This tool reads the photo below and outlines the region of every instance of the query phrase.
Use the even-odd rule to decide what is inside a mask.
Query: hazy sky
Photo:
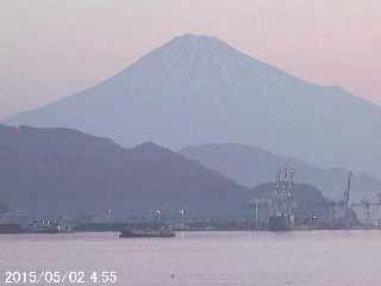
[[[176,36],[189,32],[214,35],[254,57],[272,64],[298,77],[321,84],[338,85],[359,95],[381,103],[381,1],[372,0],[199,0],[71,0],[0,0],[0,118],[16,111],[35,107],[90,86],[112,75],[152,49]]]

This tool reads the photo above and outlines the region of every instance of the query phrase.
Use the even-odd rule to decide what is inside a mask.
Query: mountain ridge
[[[292,167],[296,169],[295,180],[300,183],[307,183],[323,191],[324,195],[329,198],[335,200],[339,200],[343,195],[349,171],[341,168],[322,169],[309,164],[295,158],[275,154],[254,146],[244,145],[236,143],[212,144],[185,147],[177,152],[190,159],[196,160],[208,168],[215,170],[227,177],[233,179],[240,184],[249,187],[255,187],[259,185],[274,181],[277,170],[281,167]],[[376,198],[381,182],[370,176],[363,173],[353,174],[351,189],[351,198],[352,202],[364,199],[368,199],[372,200]]]
[[[9,210],[30,214],[33,218],[47,218],[51,219],[62,216],[70,218],[89,217],[99,217],[111,211],[113,219],[121,221],[131,217],[145,218],[150,210],[160,209],[165,214],[174,215],[179,214],[179,209],[185,209],[191,218],[237,220],[247,219],[250,200],[257,197],[257,188],[251,189],[242,186],[213,170],[206,168],[196,161],[184,157],[168,149],[151,142],[147,142],[130,149],[125,149],[109,139],[95,137],[82,132],[65,128],[49,128],[15,127],[0,125],[0,202],[0,213]],[[296,183],[296,196],[299,203],[297,207],[299,213],[311,205],[310,200],[326,201],[321,192],[313,187]],[[268,196],[272,188],[259,187]]]
[[[124,219],[128,216],[143,215],[150,209],[159,209],[175,212],[185,207],[193,216],[210,217],[239,217],[243,211],[240,207],[246,204],[250,191],[212,170],[207,169],[197,162],[186,158],[150,142],[128,149],[123,148],[107,138],[99,138],[66,128],[35,128],[24,126],[19,128],[0,125],[0,182],[0,191],[1,205],[7,205],[12,209],[27,212],[40,217],[57,217],[62,215],[72,217],[98,213],[111,208],[118,219]]]
[[[150,140],[173,149],[195,144],[234,142],[257,145],[272,152],[295,157],[324,168],[338,166],[369,173],[380,178],[381,152],[377,146],[381,139],[381,108],[371,103],[335,87],[323,87],[306,82],[251,57],[214,38],[189,35],[176,38],[149,53],[116,75],[94,87],[39,109],[10,118],[6,123],[46,127],[64,126],[81,130],[87,133],[108,137],[125,146],[133,146]]]

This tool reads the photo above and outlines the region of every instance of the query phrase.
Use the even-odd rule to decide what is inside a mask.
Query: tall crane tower
[[[269,230],[286,230],[294,228],[294,196],[293,192],[294,186],[294,176],[295,170],[292,168],[285,168],[283,172],[280,168],[276,177],[276,183],[272,193],[271,200],[269,224]]]
[[[350,228],[350,221],[349,216],[350,216],[349,212],[350,212],[349,206],[350,194],[351,180],[352,176],[352,172],[350,170],[348,177],[346,190],[344,192],[344,214],[345,228],[348,229]]]

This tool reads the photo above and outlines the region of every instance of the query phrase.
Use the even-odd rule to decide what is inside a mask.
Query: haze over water
[[[182,285],[197,285],[202,286],[213,285],[241,285],[279,286],[283,285],[318,286],[342,285],[349,286],[379,286],[381,275],[379,268],[381,264],[381,231],[311,231],[305,232],[270,233],[266,232],[204,232],[178,233],[175,239],[119,239],[117,233],[94,234],[90,233],[81,233],[66,235],[0,235],[0,245],[1,284],[4,279],[4,271],[9,270],[29,271],[38,270],[65,271],[75,270],[88,272],[112,270],[118,273],[118,285],[155,285],[159,286]],[[84,285],[95,285],[89,282]]]

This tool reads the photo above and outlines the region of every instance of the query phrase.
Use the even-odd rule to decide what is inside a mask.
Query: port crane
[[[350,199],[351,182],[352,178],[352,172],[350,171],[348,175],[346,186],[343,193],[343,196],[340,200],[331,202],[328,207],[329,207],[329,215],[331,222],[331,227],[336,228],[334,227],[338,227],[346,229],[350,229],[351,226],[350,221],[350,216],[351,206],[349,205]],[[339,220],[339,225],[336,225],[336,222],[338,218]]]
[[[377,201],[375,202],[371,202],[367,199],[360,200],[362,201],[358,203],[353,203],[351,204],[352,208],[361,208],[362,210],[363,224],[365,221],[365,223],[368,227],[371,226],[372,220],[371,215],[372,211],[371,213],[372,208],[376,208],[377,223],[379,228],[381,227],[381,221],[379,215],[379,211],[381,207],[381,193],[377,193]]]
[[[253,226],[253,218],[255,221],[255,230],[268,228],[271,231],[290,230],[294,228],[294,210],[295,206],[294,195],[294,177],[295,169],[293,168],[287,167],[283,169],[279,168],[276,177],[275,186],[268,194],[261,198],[256,198],[249,201],[249,211],[250,209],[248,225],[249,229],[251,230]]]
[[[352,176],[352,172],[350,171],[348,176],[347,185],[346,189],[344,193],[344,214],[345,228],[348,229],[350,228],[349,214],[350,210],[349,206],[350,194],[351,182]]]
[[[285,230],[294,228],[294,187],[294,177],[295,169],[291,168],[285,168],[283,173],[280,168],[277,174],[275,187],[272,193],[271,200],[270,209],[269,230]]]

